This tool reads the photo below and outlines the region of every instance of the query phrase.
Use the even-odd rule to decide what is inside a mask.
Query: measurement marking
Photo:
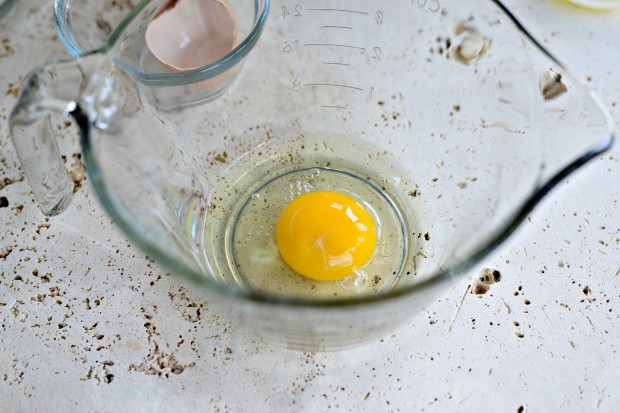
[[[307,43],[303,45],[306,46],[324,46],[329,47],[329,46],[333,47],[337,47],[350,48],[365,51],[366,49],[367,48],[355,46],[342,44],[322,43]]]
[[[325,108],[340,109],[346,110],[349,108],[344,106],[330,105],[321,105],[321,108]]]
[[[352,30],[352,28],[351,26],[347,26],[329,25],[323,25],[325,26],[321,26],[321,28],[328,28],[343,29]]]
[[[332,65],[345,66],[349,66],[351,65],[347,63],[333,62],[321,62],[325,65]]]
[[[358,87],[340,84],[317,83],[312,83],[314,84],[304,84],[304,86],[315,87],[325,86],[328,87],[336,87],[352,89],[360,91],[364,90]]]
[[[306,8],[305,11],[322,11],[341,12],[357,14],[367,15],[370,13],[361,11],[345,9],[329,8]]]

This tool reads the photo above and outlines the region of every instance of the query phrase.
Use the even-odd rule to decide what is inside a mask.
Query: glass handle
[[[50,121],[50,114],[63,114],[67,116],[77,108],[76,102],[85,78],[79,61],[70,61],[41,66],[30,73],[24,81],[18,101],[11,114],[9,124],[13,142],[35,197],[43,213],[49,216],[57,215],[69,205],[73,191],[73,186],[69,178],[59,151],[55,134]]]

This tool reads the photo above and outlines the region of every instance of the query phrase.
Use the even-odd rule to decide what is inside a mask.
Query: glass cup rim
[[[0,20],[2,20],[9,12],[16,2],[16,0],[0,0]]]
[[[528,216],[534,207],[553,189],[575,171],[610,148],[614,140],[614,123],[608,110],[595,93],[589,93],[600,109],[607,122],[608,134],[583,153],[577,155],[573,160],[536,188],[513,212],[495,232],[485,244],[447,267],[438,270],[428,278],[410,286],[402,287],[378,294],[347,298],[325,299],[280,296],[270,293],[265,293],[217,282],[178,260],[165,250],[157,247],[143,237],[138,229],[132,226],[131,215],[115,202],[113,194],[109,191],[103,180],[101,171],[94,153],[88,126],[81,127],[80,142],[82,149],[84,163],[96,195],[107,213],[128,238],[159,264],[173,274],[195,285],[216,294],[257,304],[268,305],[281,305],[296,308],[330,308],[363,305],[387,301],[401,297],[409,296],[455,279],[478,263],[507,239]],[[118,39],[124,28],[151,0],[142,0],[111,35],[106,43],[96,51],[84,54],[106,54]],[[522,25],[516,17],[498,0],[490,0],[498,6],[525,36],[552,61],[565,70],[565,66],[542,46]],[[79,125],[89,124],[88,118],[79,107],[71,113]],[[268,6],[270,0],[264,0]],[[66,0],[55,0],[62,3]]]
[[[268,16],[271,0],[254,0],[255,12],[253,25],[250,31],[244,39],[238,43],[236,47],[219,59],[207,65],[195,69],[179,72],[144,73],[133,66],[122,62],[118,62],[131,73],[134,78],[147,85],[154,86],[180,86],[210,79],[227,71],[242,61],[255,45],[263,30]],[[78,58],[91,54],[93,51],[81,49],[72,30],[68,12],[71,7],[72,0],[54,0],[53,17],[56,31],[62,43],[73,57]],[[119,34],[138,12],[153,0],[143,0],[137,3],[123,20],[112,32],[102,46],[98,47],[97,51],[111,47],[110,41],[115,42],[114,36]]]

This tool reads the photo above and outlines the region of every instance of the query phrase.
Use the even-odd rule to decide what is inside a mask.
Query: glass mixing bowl
[[[82,55],[75,40],[76,16],[61,31],[63,39],[80,59],[41,67],[27,79],[11,118],[11,134],[36,197],[48,215],[65,209],[71,189],[46,119],[48,111],[70,114],[80,128],[83,159],[95,192],[118,226],[153,259],[193,286],[212,308],[271,343],[302,350],[325,350],[354,346],[384,336],[405,323],[505,240],[549,191],[580,167],[609,148],[613,140],[612,121],[596,96],[570,76],[562,64],[537,43],[501,2],[488,0],[369,1],[333,0],[306,4],[282,2],[273,5],[260,40],[250,35],[254,47],[237,79],[216,98],[189,107],[181,94],[162,102],[158,89],[173,87],[168,82],[192,83],[186,76],[209,76],[209,70],[226,70],[226,64],[188,74],[156,72],[158,83],[143,68],[145,28],[162,1],[142,0],[98,49]],[[298,275],[281,259],[274,234],[281,211],[307,194],[322,191],[343,193],[368,211],[377,234],[371,259],[341,280],[318,281]],[[321,212],[310,217],[309,232],[325,223]],[[251,16],[270,5],[267,0],[253,4]],[[226,58],[234,62],[242,51],[241,47]],[[92,10],[82,10],[90,19],[85,28],[95,20]],[[346,231],[336,225],[333,233],[340,237]],[[294,244],[307,233],[284,240]]]

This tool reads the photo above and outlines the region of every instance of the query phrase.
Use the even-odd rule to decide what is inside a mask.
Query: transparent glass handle
[[[78,98],[85,79],[80,61],[54,63],[42,66],[32,71],[23,83],[19,99],[10,116],[10,130],[14,145],[35,197],[43,213],[50,216],[60,213],[69,205],[73,191],[73,185],[69,178],[59,151],[57,141],[50,120],[50,115],[56,113],[68,116],[76,111]]]

